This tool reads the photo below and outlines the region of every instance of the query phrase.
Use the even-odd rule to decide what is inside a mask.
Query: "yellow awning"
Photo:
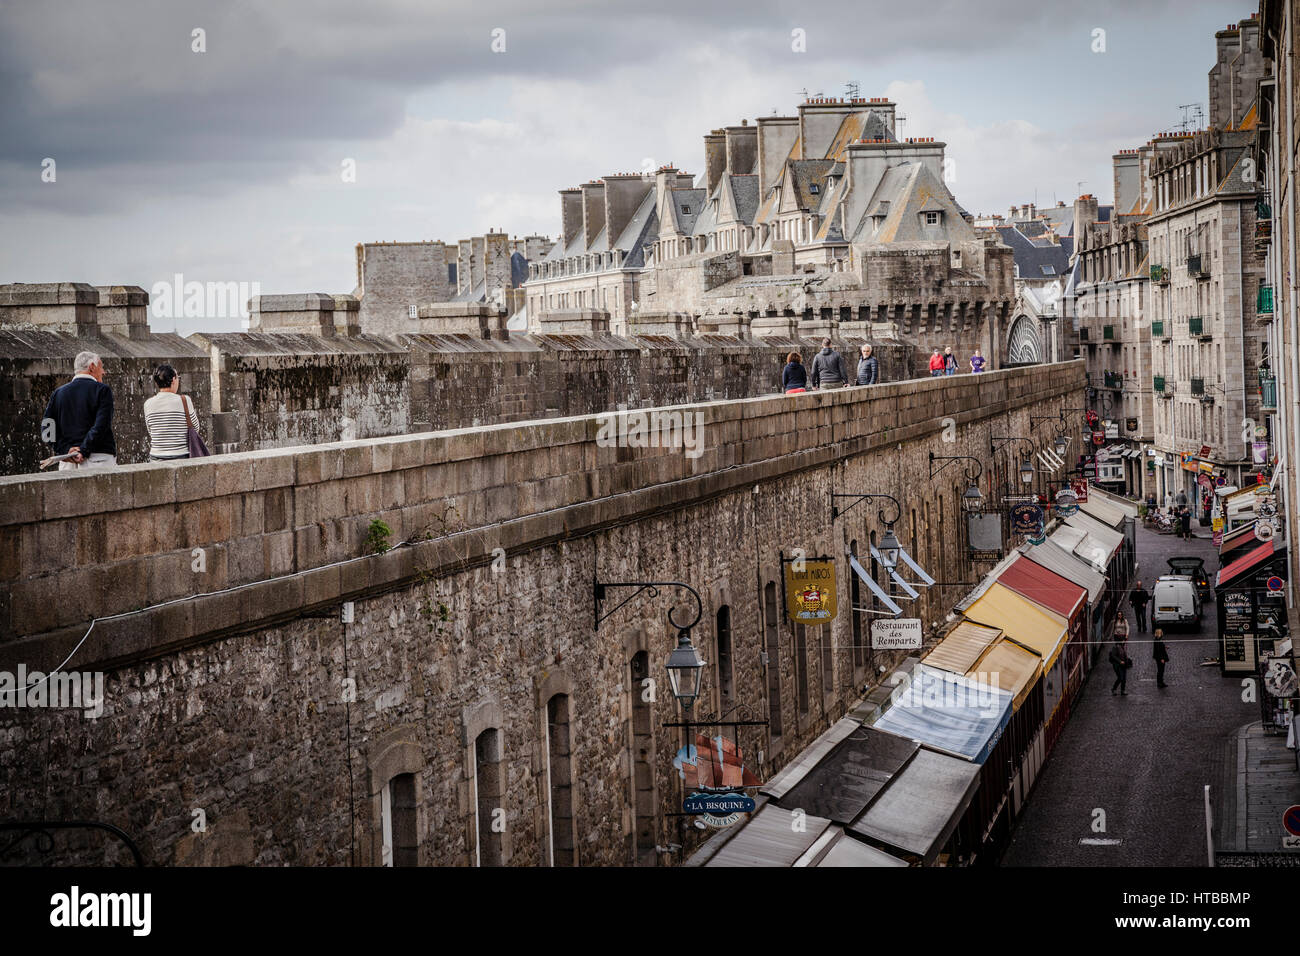
[[[962,620],[936,645],[924,659],[924,663],[958,674],[965,674],[1001,635],[1001,630]]]
[[[974,667],[967,672],[968,676],[1013,694],[1013,710],[1019,711],[1030,689],[1041,673],[1042,661],[1038,655],[1010,641],[1000,640],[991,646]]]
[[[1068,624],[1065,618],[1055,614],[1021,596],[1003,585],[995,583],[966,611],[966,617],[976,622],[1001,628],[1007,636],[1032,649],[1043,657],[1043,670],[1050,670],[1065,645],[1068,635]]]

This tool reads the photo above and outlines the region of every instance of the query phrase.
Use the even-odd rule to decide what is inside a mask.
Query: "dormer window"
[[[1043,275],[1055,275],[1056,273],[1055,269],[1053,265],[1043,265],[1040,267]]]
[[[690,214],[691,210],[690,205],[682,205],[681,210],[683,214]]]
[[[940,213],[936,211],[928,211],[924,213],[925,219],[925,225],[930,226],[934,226],[939,224],[940,217]]]
[[[809,185],[810,193],[815,195],[820,193],[820,188],[819,184],[813,183]]]

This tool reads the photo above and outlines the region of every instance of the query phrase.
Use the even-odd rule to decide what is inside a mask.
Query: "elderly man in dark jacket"
[[[99,354],[83,350],[74,359],[74,379],[53,391],[45,409],[44,418],[54,432],[48,438],[57,455],[71,455],[71,459],[60,462],[59,470],[73,470],[96,467],[111,467],[116,465],[116,445],[112,429],[113,397],[111,389],[103,383],[104,367]]]
[[[873,385],[878,382],[879,374],[879,364],[877,359],[872,353],[872,346],[868,344],[863,344],[860,350],[860,358],[858,363],[856,381],[856,385]]]

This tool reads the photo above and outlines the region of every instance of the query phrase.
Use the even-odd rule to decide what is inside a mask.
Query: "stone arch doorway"
[[[1008,342],[1008,364],[1028,364],[1041,363],[1043,359],[1043,349],[1036,321],[1030,317],[1022,314],[1017,316],[1013,321]]]

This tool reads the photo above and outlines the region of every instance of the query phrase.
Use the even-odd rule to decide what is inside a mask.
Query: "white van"
[[[1167,575],[1157,578],[1152,597],[1152,621],[1153,627],[1181,624],[1191,624],[1199,627],[1202,614],[1201,607],[1194,579],[1188,575]]]

